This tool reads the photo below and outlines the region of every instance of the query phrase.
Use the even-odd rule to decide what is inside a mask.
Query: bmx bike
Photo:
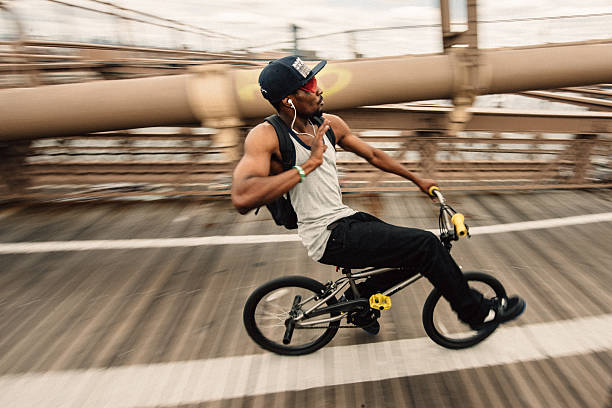
[[[281,355],[301,355],[311,353],[323,347],[331,341],[340,328],[358,328],[363,327],[355,317],[370,312],[378,315],[392,306],[390,297],[420,279],[423,275],[414,273],[401,282],[381,293],[376,293],[368,298],[361,296],[356,283],[374,275],[394,271],[398,268],[368,268],[356,272],[343,267],[341,277],[335,281],[330,281],[325,284],[305,276],[290,276],[274,279],[257,288],[247,299],[243,312],[243,320],[247,333],[260,347]],[[470,347],[480,342],[493,333],[499,324],[492,322],[477,330],[473,330],[460,321],[438,289],[433,288],[425,301],[422,312],[422,320],[426,333],[435,343],[450,349],[460,349]],[[431,196],[436,196],[440,205],[439,220],[440,241],[450,253],[453,241],[469,236],[469,228],[464,222],[464,216],[453,209],[447,202],[437,187],[432,187],[429,192]],[[487,298],[496,298],[503,303],[508,298],[502,283],[490,275],[480,272],[465,272],[464,275],[470,287],[478,290]],[[352,290],[353,300],[342,295],[347,288]]]

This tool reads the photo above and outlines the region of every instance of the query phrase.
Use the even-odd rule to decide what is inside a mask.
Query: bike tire
[[[336,334],[340,325],[340,321],[328,322],[325,329],[303,329],[299,332],[316,331],[312,340],[307,340],[304,344],[296,345],[286,345],[282,343],[284,330],[284,320],[288,318],[293,299],[290,293],[301,292],[311,295],[319,295],[324,292],[325,286],[316,280],[302,276],[290,276],[278,278],[266,283],[255,290],[247,300],[243,312],[243,322],[248,335],[262,348],[278,354],[291,356],[309,354],[321,348],[330,342]],[[269,331],[258,317],[260,311],[267,306],[267,299],[273,298],[272,303],[278,299],[272,297],[281,292],[277,297],[288,298],[282,307],[287,312],[282,316],[269,313],[271,317],[267,317],[264,311],[263,317],[273,321]],[[317,319],[340,315],[339,311],[328,315],[318,316]],[[326,303],[330,305],[337,303],[337,299],[333,296]],[[281,311],[275,306],[274,310]],[[288,292],[286,296],[282,291]],[[298,332],[296,328],[294,333]]]
[[[436,343],[443,347],[451,349],[461,349],[470,347],[481,342],[493,333],[500,324],[494,324],[488,325],[479,330],[472,330],[468,326],[461,323],[455,313],[450,311],[450,307],[446,301],[440,302],[442,298],[441,293],[437,288],[434,288],[429,295],[424,305],[422,313],[422,319],[425,330],[428,336]],[[493,295],[499,298],[506,298],[506,291],[502,284],[495,278],[487,274],[480,272],[466,272],[464,275],[470,286],[474,286],[477,282],[490,292],[486,297]],[[440,321],[439,314],[450,316],[452,312],[455,321],[450,324],[457,330],[457,335],[451,335]]]

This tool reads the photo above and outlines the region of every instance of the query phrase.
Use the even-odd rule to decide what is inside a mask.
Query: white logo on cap
[[[304,64],[302,60],[298,57],[294,62],[292,65],[301,75],[305,78],[309,75],[311,71],[309,67]]]

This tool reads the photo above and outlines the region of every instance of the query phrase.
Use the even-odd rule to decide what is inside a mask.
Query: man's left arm
[[[345,150],[352,152],[365,159],[374,166],[386,172],[392,173],[407,179],[415,183],[421,190],[427,194],[428,189],[433,186],[438,184],[435,180],[423,178],[410,171],[396,160],[381,150],[366,143],[358,137],[353,134],[345,121],[336,115],[326,114],[324,117],[329,119],[336,138],[336,143]]]

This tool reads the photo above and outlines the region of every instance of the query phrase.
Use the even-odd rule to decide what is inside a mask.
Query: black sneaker
[[[526,305],[525,301],[521,298],[517,296],[513,296],[508,298],[503,302],[496,298],[491,300],[491,311],[487,317],[486,316],[483,322],[469,325],[474,330],[479,330],[491,324],[501,324],[515,319],[524,312]]]
[[[380,325],[377,319],[376,318],[373,322],[366,326],[361,327],[363,330],[372,335],[375,335],[379,333],[380,329]]]
[[[355,313],[349,316],[348,322],[353,324],[359,327],[368,333],[374,335],[378,334],[380,330],[380,325],[378,319],[380,316],[380,311],[374,309],[370,309],[359,313]]]

